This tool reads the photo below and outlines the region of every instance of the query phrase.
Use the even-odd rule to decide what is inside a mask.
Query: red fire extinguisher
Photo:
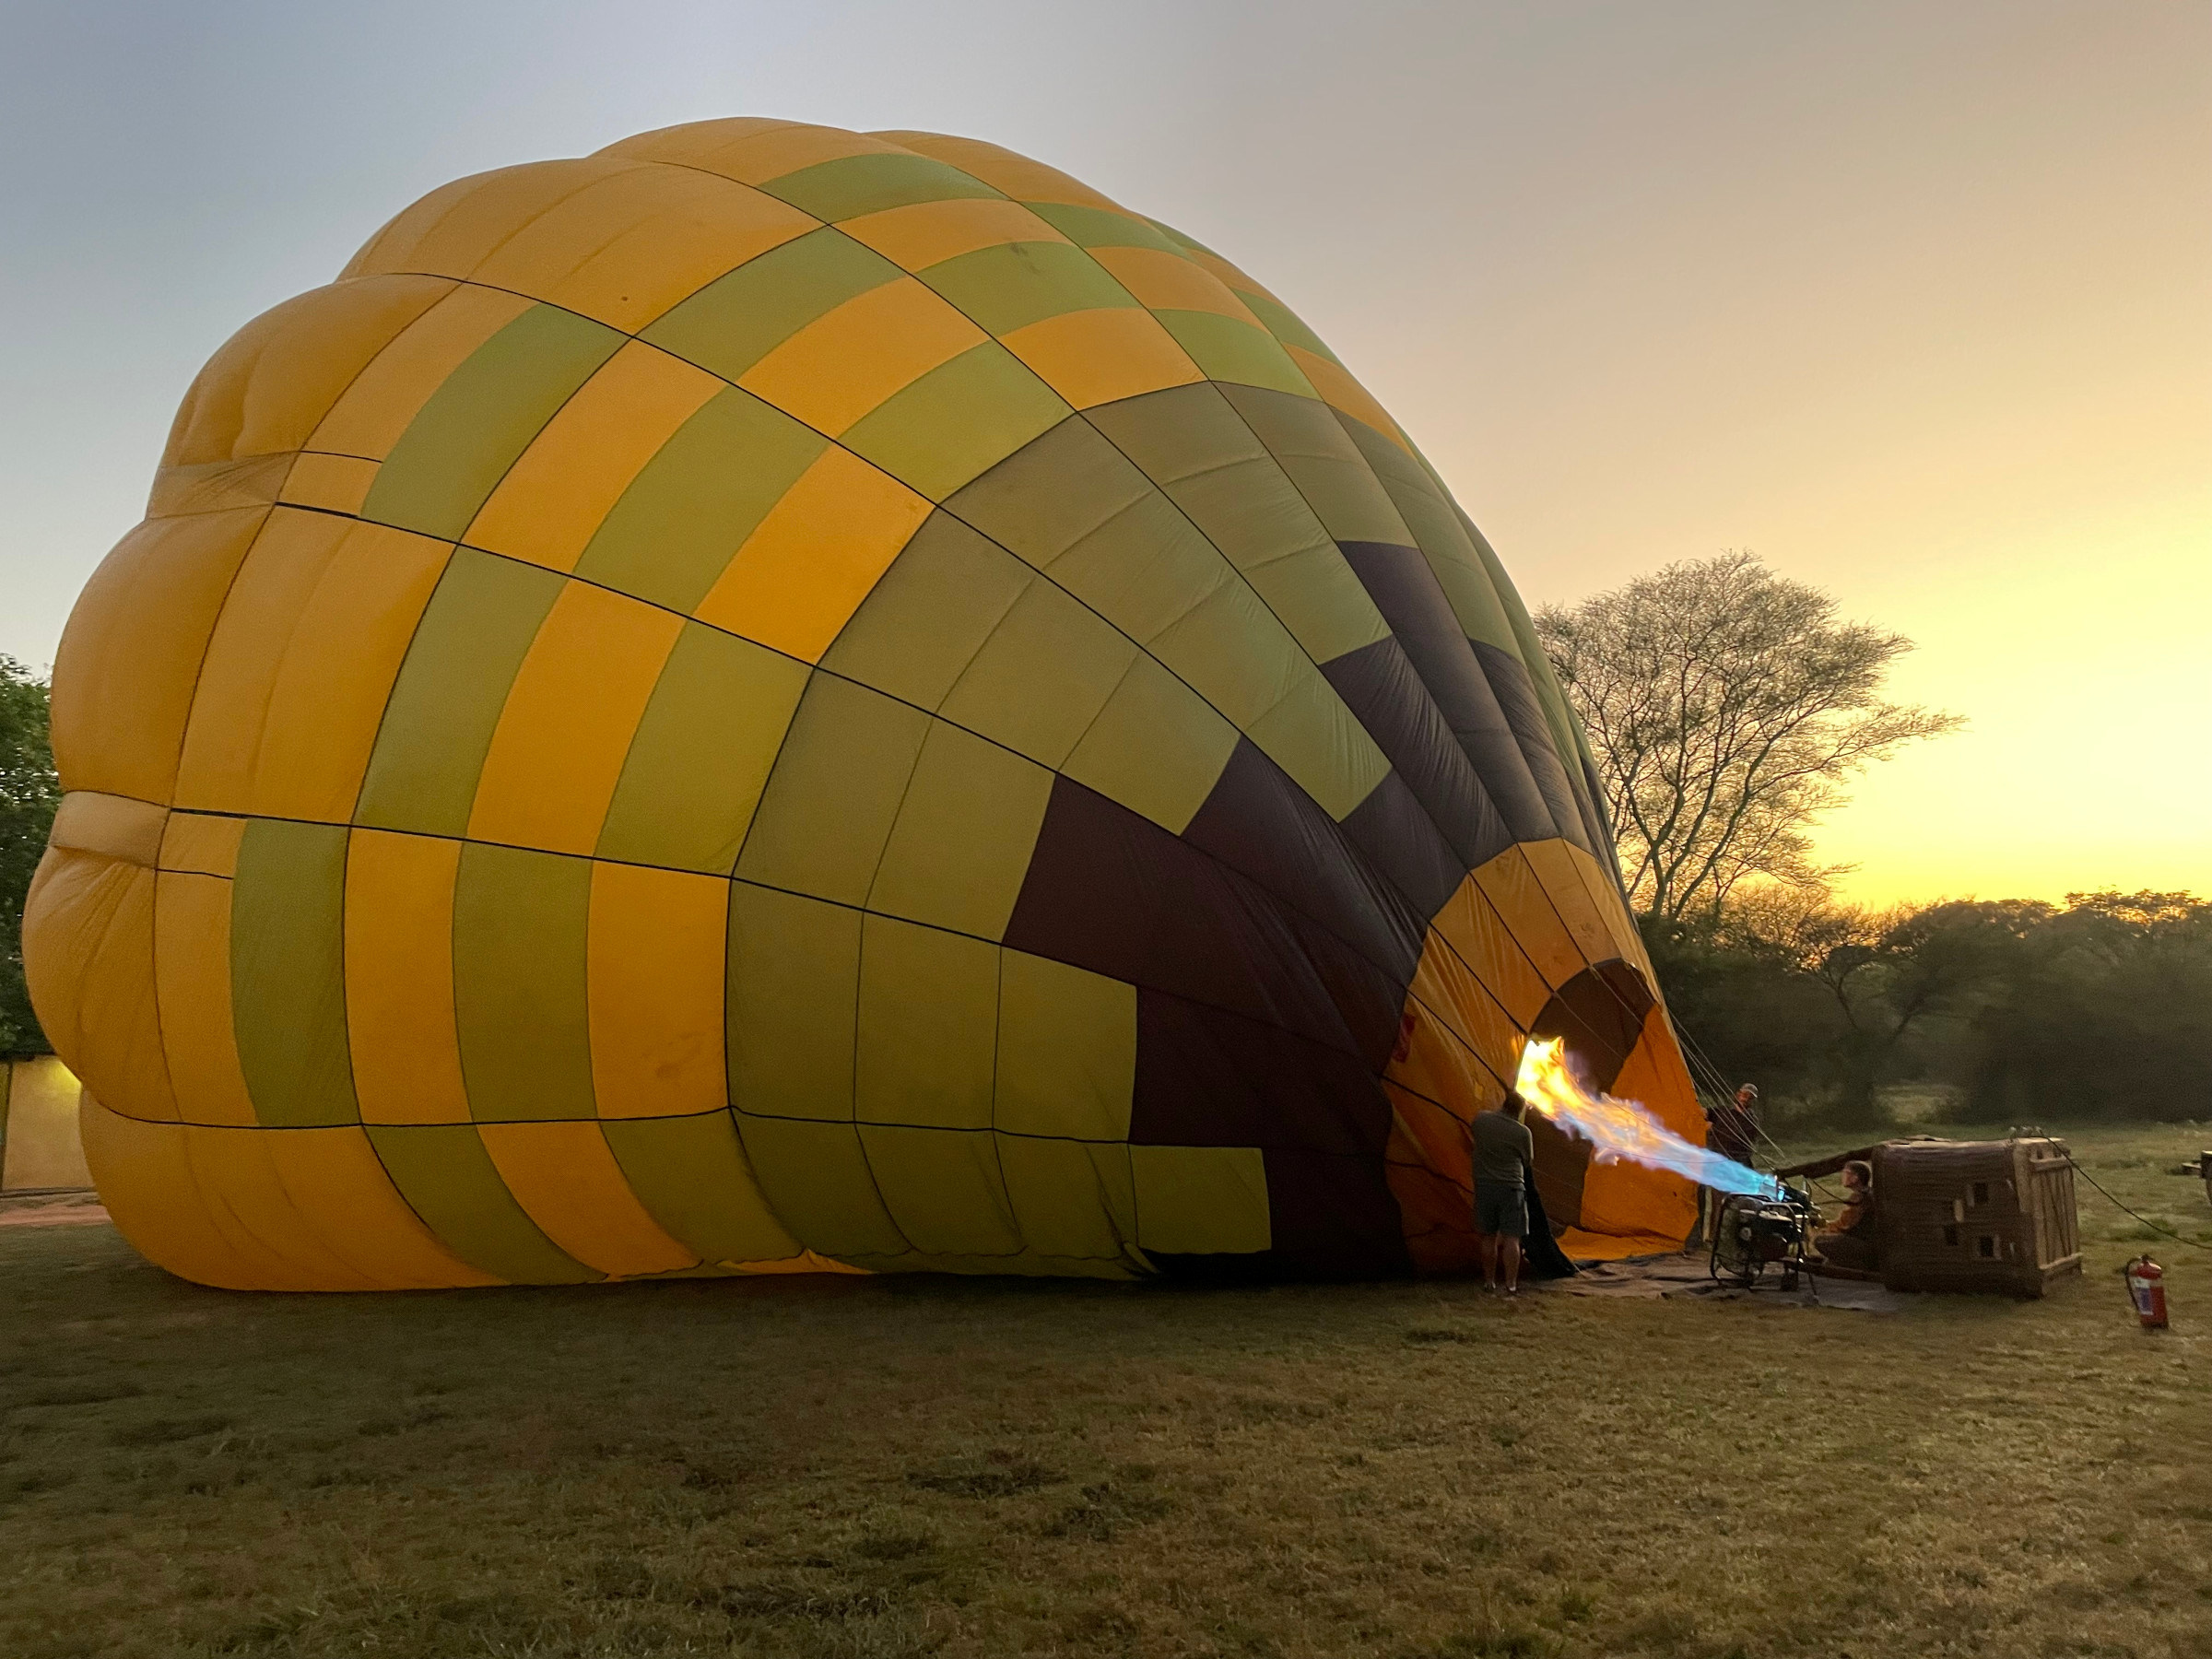
[[[2147,1331],[2166,1329],[2169,1324],[2162,1268],[2146,1254],[2128,1263],[2124,1270],[2129,1293],[2143,1329]]]

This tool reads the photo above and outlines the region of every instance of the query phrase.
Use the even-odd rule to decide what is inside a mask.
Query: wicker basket
[[[1962,1142],[1924,1137],[1857,1148],[1776,1170],[1783,1177],[1831,1175],[1853,1159],[1869,1161],[1875,1170],[1873,1228],[1882,1281],[1892,1289],[2043,1296],[2052,1279],[2081,1269],[2070,1149],[2056,1138],[2031,1134],[1997,1141]],[[1853,1272],[1842,1277],[1872,1277],[1877,1275]]]
[[[2065,1142],[2037,1135],[1986,1143],[1924,1139],[1886,1143],[1874,1150],[1877,1233],[1883,1280],[1892,1289],[1983,1292],[2040,1298],[2054,1277],[2081,1269],[2072,1159]]]

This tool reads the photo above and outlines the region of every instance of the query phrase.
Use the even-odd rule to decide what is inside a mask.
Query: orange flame
[[[1531,1108],[1562,1129],[1591,1143],[1601,1164],[1623,1159],[1680,1174],[1721,1191],[1776,1195],[1780,1184],[1771,1177],[1687,1141],[1662,1124],[1643,1104],[1586,1090],[1568,1067],[1563,1039],[1530,1039],[1524,1048],[1514,1088]]]

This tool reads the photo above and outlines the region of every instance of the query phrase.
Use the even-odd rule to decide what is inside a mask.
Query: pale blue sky
[[[12,0],[0,16],[0,650],[43,665],[84,576],[137,515],[171,415],[200,361],[248,316],[332,275],[382,219],[454,175],[592,148],[640,129],[733,112],[971,134],[1038,156],[1221,249],[1304,314],[1432,456],[1534,600],[1568,598],[1671,559],[1745,545],[1922,641],[1906,688],[1970,714],[1973,731],[1888,768],[1824,838],[1874,895],[2187,883],[2212,890],[2212,782],[2202,763],[2212,664],[2212,6],[2147,0],[1462,0],[1457,4],[776,4],[480,0],[351,5]]]

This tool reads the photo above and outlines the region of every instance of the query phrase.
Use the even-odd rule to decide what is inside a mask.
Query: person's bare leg
[[[1517,1293],[1517,1280],[1522,1260],[1522,1246],[1520,1238],[1507,1234],[1501,1241],[1506,1293],[1510,1295]]]
[[[1478,1258],[1483,1270],[1486,1289],[1498,1288],[1498,1239],[1494,1234],[1477,1233]]]

